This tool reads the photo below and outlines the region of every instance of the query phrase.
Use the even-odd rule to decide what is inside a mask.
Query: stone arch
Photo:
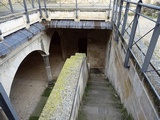
[[[11,88],[14,78],[15,75],[19,67],[22,62],[28,55],[34,51],[38,51],[42,56],[45,55],[49,55],[49,48],[50,40],[47,38],[48,36],[44,34],[43,35],[38,38],[37,38],[34,40],[30,40],[31,43],[27,46],[23,45],[26,46],[22,49],[16,52],[16,54],[15,54],[3,63],[0,67],[0,73],[3,73],[1,74],[0,75],[0,81],[2,84],[8,96],[10,95],[10,92]]]
[[[55,51],[57,52],[61,52],[62,55],[61,39],[59,32],[56,30],[54,30],[52,35],[51,38],[50,46],[49,50],[51,51],[53,48],[58,46],[60,50],[61,51]]]
[[[66,58],[65,55],[66,50],[64,49],[65,45],[65,36],[63,34],[63,30],[59,29],[52,28],[48,28],[46,31],[46,33],[48,37],[50,40],[49,50],[50,56],[50,65],[53,70],[52,72],[52,76],[53,80],[57,79],[58,76],[60,72],[62,67],[63,67],[64,62]],[[59,45],[54,45],[50,42],[54,42],[51,40],[53,40],[52,38],[56,30],[57,33],[55,34],[58,34],[60,38],[59,37],[60,42],[59,40],[60,47]]]
[[[50,46],[49,51],[51,54],[53,50],[54,51],[56,55],[57,54],[61,55],[62,60],[65,60],[64,53],[64,48],[63,50],[64,46],[63,48],[64,43],[63,45],[64,42],[62,42],[63,40],[62,39],[64,38],[61,37],[62,35],[61,31],[57,29],[54,29],[52,32]]]

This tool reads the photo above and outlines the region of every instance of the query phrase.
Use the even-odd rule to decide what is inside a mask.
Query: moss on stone
[[[128,113],[126,109],[126,108],[123,107],[122,112],[123,116],[122,117],[123,120],[134,120],[132,116],[129,114]]]
[[[28,119],[31,120],[38,120],[40,118],[37,116],[32,116]]]
[[[48,87],[47,87],[43,93],[42,96],[49,97],[50,94],[52,90],[52,88]]]
[[[78,120],[87,120],[87,118],[86,114],[82,111],[80,111],[78,115]]]
[[[55,116],[57,116],[54,114],[60,114],[57,111],[62,109],[64,107],[63,105],[65,98],[65,97],[69,96],[66,94],[71,94],[66,92],[71,91],[72,91],[72,94],[74,94],[75,88],[79,75],[79,74],[81,67],[82,62],[85,55],[83,54],[76,54],[76,56],[73,56],[69,59],[67,59],[61,71],[53,89],[43,110],[39,119],[40,120],[46,120],[50,119]],[[68,108],[67,109],[67,110],[63,110],[60,112],[67,112]],[[74,99],[72,95],[70,97],[71,100]],[[71,110],[71,106],[70,105],[70,110]],[[59,117],[61,117],[60,115]]]

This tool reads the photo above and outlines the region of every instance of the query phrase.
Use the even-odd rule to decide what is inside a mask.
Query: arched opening
[[[43,59],[39,52],[35,51],[35,52],[30,53],[23,61],[19,67],[14,78],[11,89],[10,96],[11,101],[17,113],[21,120],[25,120],[28,119],[34,110],[41,97],[41,95],[44,90],[45,89],[48,82],[47,81],[47,77],[44,65]]]
[[[54,31],[54,29],[52,29],[51,28],[51,32],[52,30],[55,32],[53,34],[51,38],[50,48],[49,53],[50,51],[50,63],[52,70],[53,75],[53,79],[56,79],[58,76],[64,63],[63,57],[62,55],[62,51],[61,38],[58,32],[56,31]]]
[[[61,55],[62,55],[62,54],[61,50],[62,52],[61,47],[61,42],[60,37],[57,31],[56,30],[51,38],[50,49],[49,53],[50,51],[50,53],[54,52],[54,54]]]

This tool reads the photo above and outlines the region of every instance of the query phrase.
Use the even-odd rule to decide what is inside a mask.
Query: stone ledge
[[[53,119],[51,120],[60,119],[67,120],[71,118],[71,116],[77,116],[75,115],[71,115],[73,111],[72,110],[76,100],[75,98],[78,98],[76,97],[77,91],[77,83],[80,83],[80,76],[83,65],[83,63],[85,59],[85,54],[79,54],[77,53],[76,55],[71,57],[72,58],[67,59],[63,67],[55,85],[51,93],[43,110],[40,116],[39,120],[48,120]],[[78,101],[80,102],[79,99]],[[83,86],[82,88],[84,88]],[[79,84],[78,85],[79,87]]]

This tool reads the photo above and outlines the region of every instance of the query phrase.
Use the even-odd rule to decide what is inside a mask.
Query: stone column
[[[44,62],[44,63],[46,70],[48,80],[49,84],[50,84],[53,78],[52,75],[50,64],[49,59],[49,55],[42,55]]]
[[[1,30],[0,31],[0,41],[1,41],[5,38],[3,38]]]

